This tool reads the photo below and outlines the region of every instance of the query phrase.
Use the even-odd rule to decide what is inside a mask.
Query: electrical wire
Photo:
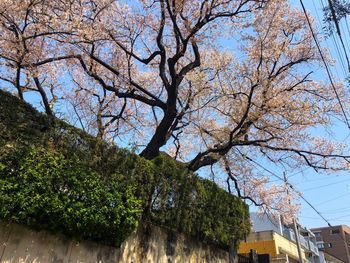
[[[249,157],[250,156],[244,155],[243,155],[246,159],[253,163],[257,165],[264,170],[268,172],[275,177],[286,183],[287,186],[291,189],[306,203],[328,224],[328,226],[331,226],[330,222],[316,209],[314,205],[311,204],[302,194],[302,193],[297,190],[296,189],[292,184],[288,182],[283,178],[272,171],[266,168],[262,165]]]
[[[324,211],[323,213],[326,214],[331,213],[329,214],[339,213],[340,210],[341,212],[350,210],[350,206],[346,206],[348,207],[344,207],[331,210]]]
[[[346,76],[347,72],[345,65],[344,59],[342,55],[341,54],[340,49],[336,40],[335,36],[332,33],[332,37],[333,43],[336,49],[336,51],[338,55],[342,69],[344,74],[345,74]]]
[[[333,227],[332,226],[329,220],[323,216],[323,214],[308,200],[304,197],[302,193],[297,190],[296,189],[293,185],[277,174],[269,169],[268,169],[256,161],[252,159],[248,156],[247,155],[243,155],[246,159],[258,166],[264,170],[268,172],[275,177],[282,181],[291,189],[295,192],[296,192],[299,197],[313,210],[317,213],[319,217],[323,219],[327,224],[329,227]],[[348,193],[344,194],[346,195],[342,195],[337,197],[330,200],[328,200],[322,203],[321,204],[329,202],[340,198],[344,196],[350,194]],[[337,218],[333,220],[336,220],[340,217]]]
[[[294,190],[296,191],[296,192],[304,202],[305,202],[320,216],[327,224],[327,225],[331,227],[331,225],[329,221],[312,205],[299,191],[295,190],[293,186],[289,183],[288,182],[289,187]]]
[[[309,180],[304,181],[296,183],[296,185],[302,184],[313,183],[319,181],[332,180],[338,179],[342,179],[343,177],[350,176],[346,174],[342,175],[338,175],[333,177],[334,176],[329,175],[325,176],[327,177],[321,176],[323,178],[320,178]],[[289,176],[290,179],[293,176]]]
[[[333,41],[333,42],[336,47],[337,52],[339,60],[341,61],[343,72],[345,77],[346,76],[348,75],[348,70],[346,70],[345,64],[344,62],[345,60],[341,52],[340,53],[340,49],[336,39],[333,33],[331,33],[331,34]],[[320,0],[320,2],[322,6],[322,10],[324,10],[326,9],[323,0]],[[347,54],[345,49],[344,49],[345,54]],[[336,75],[339,77],[339,75],[337,74]],[[316,13],[317,15],[318,17],[318,13]],[[335,72],[337,73],[337,71]]]
[[[329,220],[325,218],[319,210],[309,201],[304,197],[302,193],[297,190],[296,189],[292,184],[287,181],[286,177],[282,178],[282,177],[278,175],[274,172],[268,169],[256,161],[252,159],[248,156],[245,154],[243,154],[241,155],[254,164],[258,166],[264,170],[268,172],[275,177],[281,180],[300,197],[305,203],[309,205],[309,207],[313,210],[326,222],[329,227],[333,227],[332,226]],[[348,243],[340,233],[339,235],[345,244],[346,246]],[[346,195],[350,194],[350,193],[348,193],[346,194],[341,196],[335,197],[337,198],[331,199],[334,200],[340,198]],[[330,201],[332,200],[327,200],[329,201],[323,202],[325,203]],[[339,219],[333,219],[336,221]]]
[[[321,188],[327,187],[333,185],[334,185],[345,182],[349,182],[350,180],[350,179],[345,179],[347,180],[342,180],[337,182],[329,183],[325,185],[317,186],[309,188],[303,190],[304,192],[307,191],[315,190]]]
[[[339,59],[341,63],[341,67],[343,71],[344,75],[347,75],[347,70],[345,66],[344,59],[342,53],[340,51],[339,46],[336,40],[336,39],[332,33],[332,37],[333,43],[336,47],[336,50],[337,56]],[[319,25],[321,25],[323,24],[319,14],[318,11],[317,6],[316,8],[315,0],[312,0],[313,5],[316,16],[318,20]],[[336,70],[336,74],[339,79],[339,75],[337,71]],[[321,0],[321,4],[322,4],[324,10],[324,6],[322,0]],[[326,40],[327,42],[327,39]]]
[[[329,7],[331,12],[331,16],[336,27],[336,31],[340,40],[342,46],[346,59],[348,67],[349,72],[350,70],[350,64],[347,52],[345,46],[342,36],[340,28],[338,21],[336,17],[336,14],[331,0],[328,0]]]
[[[350,195],[350,191],[349,193],[346,193],[341,195],[325,201],[317,204],[318,206],[321,205],[328,203],[332,201],[337,200],[344,197],[345,196]]]
[[[350,124],[343,105],[340,99],[338,92],[335,87],[331,73],[327,63],[323,55],[322,51],[315,34],[313,29],[308,15],[304,5],[303,0],[300,0],[301,5],[307,21],[309,27],[313,38],[317,47],[319,53],[326,69],[327,74],[331,85],[335,94],[339,104],[346,123],[349,129],[350,129]]]

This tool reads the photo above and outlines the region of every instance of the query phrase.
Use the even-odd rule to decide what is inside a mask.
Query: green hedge
[[[224,248],[228,248],[230,244],[236,243],[245,238],[249,234],[250,226],[249,212],[247,206],[238,198],[229,194],[211,181],[200,178],[166,156],[160,156],[154,160],[157,170],[153,186],[151,206],[149,212],[149,217],[151,221],[163,226],[171,228],[195,237],[201,240],[218,245]]]
[[[50,119],[38,112],[29,105],[0,90],[0,127],[3,131],[0,136],[0,218],[28,225],[35,228],[55,231],[78,238],[86,238],[112,245],[119,245],[137,226],[142,219],[226,248],[244,238],[249,232],[250,224],[247,206],[236,197],[229,194],[210,181],[200,178],[167,156],[160,156],[152,161],[148,161],[127,150],[108,145],[58,119]]]
[[[86,238],[109,244],[119,245],[137,226],[142,214],[142,200],[136,197],[136,185],[127,181],[123,175],[117,173],[112,175],[106,180],[75,157],[68,159],[58,152],[40,148],[26,147],[19,149],[2,149],[0,156],[0,214],[3,219],[18,222],[36,228],[50,230],[79,238]]]

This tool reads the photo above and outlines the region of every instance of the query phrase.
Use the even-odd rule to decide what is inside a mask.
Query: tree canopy
[[[268,178],[256,169],[252,160],[259,160],[291,170],[307,166],[319,170],[337,171],[347,169],[350,157],[346,146],[314,133],[313,128],[331,128],[333,118],[342,118],[342,113],[331,85],[315,76],[313,70],[321,65],[321,58],[314,42],[304,14],[299,10],[291,7],[286,0],[137,0],[133,1],[95,0],[2,0],[0,6],[0,78],[24,100],[26,93],[33,92],[39,94],[45,111],[50,115],[64,116],[80,127],[103,139],[136,146],[141,156],[151,160],[164,151],[174,158],[183,162],[193,171],[214,165],[228,176],[229,190],[232,182],[237,194],[265,208],[285,212],[294,212],[297,207],[289,202],[293,193],[285,190],[286,185],[271,185]],[[348,101],[348,92],[341,83],[336,83],[337,91],[344,101]]]

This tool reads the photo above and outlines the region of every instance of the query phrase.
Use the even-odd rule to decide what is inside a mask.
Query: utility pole
[[[295,235],[296,242],[298,251],[299,261],[301,263],[303,263],[302,253],[300,241],[299,233],[296,220],[294,216],[293,217],[293,227]],[[287,179],[286,173],[284,171],[283,176],[284,174],[284,179],[287,191],[287,195],[289,195],[289,185]],[[290,199],[289,202],[290,204]]]
[[[295,218],[293,216],[293,226],[295,234],[298,251],[298,254],[300,263],[303,263],[302,253],[300,241],[299,232],[297,227],[297,223]]]

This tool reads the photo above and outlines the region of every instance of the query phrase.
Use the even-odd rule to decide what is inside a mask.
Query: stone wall
[[[176,234],[171,231],[148,225],[143,223],[133,235],[132,235],[118,248],[103,245],[89,241],[84,241],[78,242],[60,235],[54,235],[45,231],[34,231],[14,223],[8,224],[4,223],[0,223],[0,263],[90,263],[150,263],[157,262],[161,263],[190,262],[228,262],[228,252],[209,245],[203,244],[193,239],[186,238],[182,235]]]

